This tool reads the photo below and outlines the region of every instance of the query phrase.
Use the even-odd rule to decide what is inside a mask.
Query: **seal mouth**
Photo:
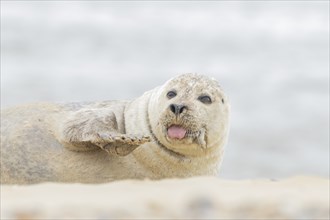
[[[166,130],[166,132],[168,140],[173,141],[183,141],[186,139],[191,140],[191,142],[197,142],[202,148],[206,148],[206,144],[205,137],[206,130],[204,128],[200,128],[202,129],[196,131],[190,130],[180,125],[172,124],[174,125],[170,125]]]
[[[178,125],[174,125],[170,126],[167,130],[167,134],[169,138],[174,139],[178,139],[180,140],[186,137],[187,131],[186,129]]]

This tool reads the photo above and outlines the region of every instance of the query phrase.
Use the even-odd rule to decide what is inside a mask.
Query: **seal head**
[[[155,139],[160,145],[168,150],[184,156],[198,156],[223,145],[227,138],[229,123],[229,106],[227,98],[216,80],[207,77],[203,75],[195,74],[183,74],[169,80],[152,95],[149,102],[149,107],[148,111],[153,113],[149,115],[150,126]]]

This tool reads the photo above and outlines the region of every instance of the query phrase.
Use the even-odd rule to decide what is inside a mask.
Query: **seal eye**
[[[206,95],[207,96],[201,96],[197,99],[200,101],[205,104],[211,104],[212,102],[211,98],[210,97]]]
[[[174,98],[177,94],[175,91],[169,91],[167,94],[167,98],[170,99]]]

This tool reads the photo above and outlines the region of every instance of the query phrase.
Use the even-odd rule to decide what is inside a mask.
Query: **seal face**
[[[183,155],[197,156],[211,148],[216,147],[221,140],[227,138],[229,118],[229,107],[227,98],[216,80],[207,77],[202,75],[194,74],[183,74],[167,82],[160,88],[158,92],[154,93],[149,102],[149,113],[151,128],[158,142],[170,150]]]

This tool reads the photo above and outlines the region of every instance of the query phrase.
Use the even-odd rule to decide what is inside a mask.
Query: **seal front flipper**
[[[151,138],[148,136],[137,136],[121,134],[114,134],[109,133],[105,134],[100,134],[101,138],[99,139],[103,141],[98,142],[94,143],[112,155],[125,156],[129,154],[139,146],[147,142],[151,142]]]
[[[82,109],[70,113],[64,120],[60,129],[60,137],[59,139],[68,149],[76,151],[88,151],[95,150],[100,148],[113,155],[125,156],[130,153],[140,145],[150,141],[150,137],[141,135],[142,136],[133,136],[120,133],[116,116],[113,111],[107,108],[101,109],[87,108],[89,109]]]

